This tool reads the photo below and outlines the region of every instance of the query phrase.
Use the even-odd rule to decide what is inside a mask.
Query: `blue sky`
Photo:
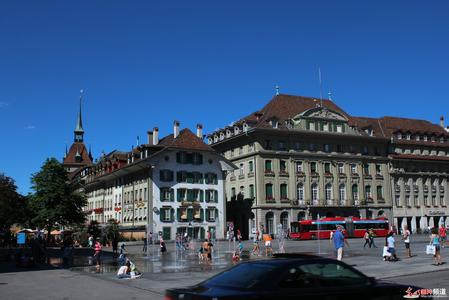
[[[14,178],[22,194],[30,191],[30,175],[38,170],[47,157],[62,158],[66,146],[72,144],[80,89],[85,90],[84,115],[85,142],[92,145],[94,156],[116,149],[128,150],[136,141],[136,135],[144,142],[147,129],[159,126],[162,135],[171,134],[173,119],[181,120],[181,126],[194,129],[197,122],[204,124],[206,134],[262,107],[275,93],[274,85],[279,84],[282,93],[320,97],[317,66],[321,67],[324,93],[332,89],[333,100],[350,114],[376,117],[390,115],[424,119],[437,123],[441,114],[448,119],[449,49],[449,1],[211,1],[1,1],[0,6],[0,171]]]

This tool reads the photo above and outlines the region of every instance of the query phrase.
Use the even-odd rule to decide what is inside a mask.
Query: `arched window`
[[[266,229],[268,234],[273,234],[274,232],[274,216],[273,212],[267,212],[265,219],[266,219]]]
[[[326,203],[327,205],[331,205],[332,203],[333,198],[332,191],[332,185],[329,183],[325,185],[325,197]]]
[[[339,189],[339,195],[340,205],[345,205],[346,197],[346,195],[345,184],[340,184]]]
[[[312,183],[311,187],[312,195],[312,204],[314,205],[318,205],[318,199],[319,195],[318,191],[318,187],[316,183]]]
[[[300,211],[299,213],[298,211],[297,219],[298,221],[305,220],[306,217],[305,212],[306,211]]]
[[[301,205],[305,204],[304,201],[304,186],[302,182],[301,182],[297,184],[297,199],[300,205],[303,204]]]
[[[356,184],[352,185],[352,197],[355,202],[356,200],[358,205],[358,198],[359,200],[358,193],[358,186],[359,185]]]
[[[367,201],[372,201],[373,197],[372,199],[372,195],[371,186],[370,185],[366,185],[365,188],[365,197]]]
[[[285,212],[285,211],[281,213],[280,218],[280,223],[282,224],[282,228],[285,232],[287,230],[289,226],[288,225],[288,212]]]

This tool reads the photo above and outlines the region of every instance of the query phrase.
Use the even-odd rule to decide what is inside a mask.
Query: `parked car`
[[[302,298],[327,299],[352,299],[358,296],[364,299],[403,299],[409,286],[381,281],[369,277],[352,267],[342,262],[332,259],[312,255],[296,254],[277,255],[272,259],[243,262],[208,279],[194,286],[185,288],[167,289],[165,296],[165,300],[190,299],[281,299],[285,300]],[[418,287],[410,286],[411,290],[416,291]]]

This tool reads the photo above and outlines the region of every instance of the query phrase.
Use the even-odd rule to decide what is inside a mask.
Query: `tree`
[[[89,224],[87,230],[88,234],[92,235],[95,239],[96,238],[101,236],[101,229],[98,222],[94,220],[92,220]]]
[[[12,224],[21,223],[24,219],[26,208],[26,198],[21,195],[17,192],[17,188],[14,180],[10,177],[6,176],[2,173],[0,173],[0,232],[8,232]]]
[[[68,179],[67,172],[62,165],[54,158],[49,158],[44,163],[40,171],[32,175],[31,181],[33,185],[32,188],[35,192],[31,198],[30,205],[35,215],[32,220],[32,222],[42,227],[47,228],[49,234],[57,223],[64,226],[69,226],[85,222],[85,215],[81,208],[86,205],[86,200],[84,196],[76,191],[77,187],[71,184]]]
[[[118,222],[114,219],[110,219],[107,224],[106,227],[106,235],[108,240],[111,241],[119,240],[119,231]]]

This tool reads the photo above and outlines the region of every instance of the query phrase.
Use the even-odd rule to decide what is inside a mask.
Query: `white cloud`
[[[26,130],[31,130],[36,129],[36,126],[32,125],[28,125],[23,128]]]

